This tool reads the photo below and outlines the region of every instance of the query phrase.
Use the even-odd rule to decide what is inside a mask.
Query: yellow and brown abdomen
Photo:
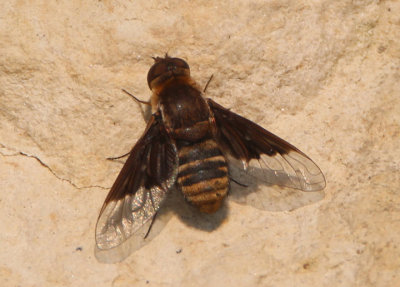
[[[213,213],[217,211],[221,205],[223,200],[228,193],[229,187],[228,166],[226,160],[214,139],[207,138],[197,142],[189,142],[179,148],[179,166],[177,182],[179,187],[184,195],[187,201],[198,208],[202,212],[209,213]]]

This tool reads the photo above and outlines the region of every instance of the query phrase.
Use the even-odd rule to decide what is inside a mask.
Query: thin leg
[[[156,218],[158,212],[156,212],[152,219],[151,223],[148,230],[143,239],[146,239],[148,236],[150,232]]]
[[[116,160],[127,156],[131,153],[129,152],[125,154],[117,157],[110,157],[106,159],[108,160]]]
[[[203,90],[203,93],[205,93],[207,88],[209,84],[213,78],[213,73],[207,82]]]
[[[123,92],[130,96],[137,102],[140,104],[143,104],[151,106],[151,105],[150,101],[144,101],[140,100],[130,93],[124,89],[122,89]],[[108,160],[116,160],[127,156],[131,153],[129,152],[125,154],[120,156],[114,157],[110,157],[106,159]],[[145,114],[141,106],[140,105],[141,112],[144,119],[146,120]]]
[[[136,101],[142,104],[149,105],[151,106],[151,102],[149,101],[144,101],[140,100],[130,93],[124,89],[122,89],[122,91],[130,96]]]
[[[231,180],[237,184],[243,187],[248,187],[248,185],[243,184],[230,177],[230,181]]]
[[[149,101],[144,101],[140,100],[130,93],[124,89],[122,89],[122,91],[132,97],[139,105],[143,119],[147,122],[149,118],[150,117],[146,116],[146,112],[145,112],[140,104],[145,104],[143,105],[151,106],[151,102]]]

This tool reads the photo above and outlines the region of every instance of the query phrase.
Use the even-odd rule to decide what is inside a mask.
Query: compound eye
[[[147,79],[149,87],[152,88],[152,81],[160,83],[167,79],[171,77],[172,73],[176,76],[180,75],[189,74],[189,65],[183,60],[179,58],[171,58],[167,56],[166,58],[158,58],[160,57],[155,58],[155,62],[151,68],[148,73]]]
[[[159,62],[154,64],[151,68],[148,74],[148,82],[150,86],[151,81],[166,73],[171,69],[166,62],[162,61],[164,62]]]
[[[179,58],[170,58],[169,61],[170,59],[169,64],[169,66],[174,67],[174,69],[178,68],[189,69],[189,65],[183,60]]]

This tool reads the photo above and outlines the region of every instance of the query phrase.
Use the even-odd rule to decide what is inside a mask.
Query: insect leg
[[[151,105],[150,101],[144,101],[140,100],[130,93],[124,89],[122,89],[122,91],[130,96],[136,101],[142,104],[149,105]]]
[[[114,157],[108,157],[107,160],[116,160],[127,156],[131,153],[129,152],[120,156]]]
[[[231,180],[237,184],[243,187],[248,187],[248,185],[243,184],[230,177],[230,181]]]
[[[203,90],[203,93],[205,93],[207,88],[209,84],[213,78],[213,74],[212,74],[206,84]]]
[[[144,104],[150,106],[152,106],[151,105],[150,101],[144,101],[140,100],[130,93],[124,89],[122,89],[122,91],[132,97],[136,102],[140,104]],[[114,157],[108,157],[107,160],[117,160],[127,156],[131,153],[129,152],[120,156]],[[144,119],[146,120],[146,116],[144,110],[143,112],[142,106],[140,106],[141,112]]]
[[[158,212],[155,212],[148,230],[147,231],[144,237],[144,239],[146,239],[150,232],[156,217]],[[156,209],[154,203],[153,195],[152,194],[150,190],[149,195],[150,199],[152,207],[154,208],[152,209]]]
[[[158,213],[159,212],[156,212],[153,217],[150,225],[143,239],[146,239],[148,236],[150,232],[154,222]]]
[[[140,108],[142,116],[145,120],[146,122],[149,118],[149,112],[147,112],[152,110],[150,108],[145,112],[140,104],[143,104],[149,107],[151,107],[151,102],[149,101],[144,101],[140,100],[130,93],[124,89],[122,89],[123,92],[127,94],[131,97],[138,103],[139,103]]]

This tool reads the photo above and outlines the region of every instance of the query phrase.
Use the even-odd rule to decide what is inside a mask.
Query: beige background
[[[239,1],[130,1],[0,1],[0,286],[211,286],[328,286],[400,286],[400,184],[399,165],[400,159],[400,1]],[[94,256],[94,228],[100,207],[121,166],[121,162],[110,162],[105,158],[126,153],[140,136],[145,126],[138,105],[119,90],[124,87],[143,100],[150,96],[145,77],[152,62],[151,56],[160,56],[166,53],[186,59],[191,66],[194,77],[202,87],[212,73],[215,77],[208,90],[208,96],[286,139],[304,151],[320,166],[328,180],[323,199],[292,209],[262,210],[228,201],[221,223],[209,233],[206,226],[214,224],[209,217],[190,225],[180,216],[174,215],[156,238],[122,262],[115,264],[100,264]],[[289,191],[261,185],[259,190],[272,194],[278,204],[281,194]]]

